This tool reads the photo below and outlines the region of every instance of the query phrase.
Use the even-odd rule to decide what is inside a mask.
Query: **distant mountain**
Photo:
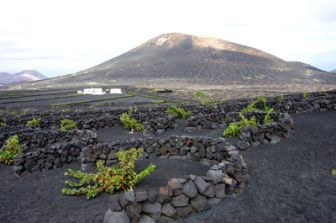
[[[0,72],[0,85],[6,85],[11,84],[22,83],[46,79],[47,77],[35,70],[26,70],[13,74],[5,72]]]
[[[336,69],[333,69],[335,70],[329,71],[332,73],[336,73]]]
[[[188,84],[213,85],[254,84],[282,84],[299,83],[303,84],[314,83],[336,83],[336,76],[312,66],[299,62],[287,62],[270,54],[254,48],[215,38],[195,36],[177,33],[170,33],[158,36],[127,52],[103,63],[88,69],[72,74],[37,82],[34,86],[71,87],[78,85],[97,85],[102,84],[135,85],[147,86],[150,84],[167,84],[172,86]]]

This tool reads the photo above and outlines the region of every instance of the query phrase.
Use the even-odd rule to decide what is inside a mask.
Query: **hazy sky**
[[[336,0],[227,0],[171,0],[167,1],[157,0],[77,0],[0,0],[0,71],[15,72],[25,69],[36,69],[49,76],[53,76],[75,72],[92,66],[112,58],[136,46],[149,39],[164,33],[175,32],[216,37],[254,47],[270,53],[283,59],[306,62],[325,70],[336,69]]]

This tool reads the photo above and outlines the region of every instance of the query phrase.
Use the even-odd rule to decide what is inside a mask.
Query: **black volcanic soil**
[[[209,210],[189,216],[189,218],[178,221],[187,223],[235,222],[320,222],[327,223],[336,222],[336,177],[330,176],[330,170],[336,167],[336,112],[324,112],[322,113],[310,113],[295,115],[296,128],[295,135],[274,145],[261,145],[244,152],[243,156],[247,163],[250,176],[249,183],[245,191],[236,199],[228,198]],[[60,195],[60,190],[63,186],[65,167],[40,173],[29,174],[19,179],[15,177],[8,166],[0,165],[0,222],[58,222],[101,222],[108,205],[108,196],[104,194],[88,202],[84,197],[68,197]],[[206,167],[195,163],[176,160],[160,160],[157,164],[159,169],[138,186],[154,188],[165,182],[170,177],[183,175],[189,173],[204,174]],[[70,166],[78,167],[78,163]]]
[[[180,220],[179,223],[205,223],[222,222],[229,223],[244,222],[248,223],[285,222],[289,223],[296,222],[300,222],[329,223],[336,222],[336,176],[331,176],[330,170],[336,167],[336,112],[325,112],[321,113],[310,113],[295,115],[294,118],[296,125],[295,135],[289,139],[283,140],[278,144],[272,145],[261,145],[242,154],[247,163],[250,177],[248,186],[238,199],[228,199],[222,202],[208,211],[192,215],[187,219]]]

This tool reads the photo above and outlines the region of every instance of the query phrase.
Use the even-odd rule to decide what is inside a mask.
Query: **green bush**
[[[77,126],[76,122],[72,121],[74,120],[68,119],[64,119],[62,120],[61,120],[60,124],[60,128],[62,131],[66,131],[71,130],[76,128]]]
[[[257,124],[255,116],[251,117],[251,119],[247,119],[242,113],[239,113],[239,115],[241,119],[240,123],[241,127],[246,126],[251,127],[255,126],[253,127],[257,126]]]
[[[120,120],[125,128],[132,131],[143,131],[144,129],[144,128],[143,124],[139,123],[136,119],[130,117],[129,114],[125,113],[122,113],[120,117]]]
[[[255,126],[257,126],[257,122],[255,116],[251,117],[251,119],[247,119],[242,113],[239,113],[240,119],[241,119],[240,122],[234,122],[230,123],[230,124],[224,131],[223,135],[226,137],[238,136],[241,132],[242,127],[246,126],[250,127]]]
[[[241,130],[242,127],[241,127],[240,123],[234,122],[232,122],[224,131],[223,135],[226,137],[238,136],[240,134]]]
[[[308,92],[304,92],[303,95],[304,100],[308,100],[309,99],[310,93]]]
[[[186,119],[190,117],[191,115],[191,111],[185,111],[183,108],[175,106],[172,106],[166,110],[166,112],[175,116],[180,119]]]
[[[21,153],[24,146],[19,144],[19,139],[18,135],[13,135],[6,140],[5,144],[1,150],[0,151],[0,162],[3,162],[7,164],[12,164],[15,156]]]
[[[2,122],[1,120],[0,125],[0,127],[4,127],[7,126],[6,122]]]
[[[82,195],[86,194],[87,200],[95,197],[102,192],[113,193],[118,190],[128,191],[133,189],[139,181],[150,174],[155,169],[155,165],[151,164],[145,169],[139,173],[135,173],[135,161],[143,154],[143,149],[137,149],[133,148],[128,150],[118,152],[117,156],[119,160],[119,165],[111,167],[106,167],[101,160],[96,163],[97,167],[97,172],[93,173],[87,173],[79,171],[75,171],[71,169],[68,169],[64,176],[69,176],[78,180],[76,182],[72,181],[65,181],[65,184],[72,188],[63,188],[61,192],[65,195]]]
[[[196,91],[195,94],[195,96],[200,97],[205,97],[206,95],[206,93],[202,91]]]
[[[38,127],[39,125],[39,119],[34,118],[32,119],[26,122],[28,123],[25,125],[32,127]]]

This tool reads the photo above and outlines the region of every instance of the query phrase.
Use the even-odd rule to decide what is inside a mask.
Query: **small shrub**
[[[144,129],[144,128],[143,124],[139,123],[136,119],[130,117],[129,114],[125,113],[122,113],[120,117],[120,120],[125,128],[129,130],[138,132],[139,131],[143,131]]]
[[[1,120],[0,125],[0,127],[4,127],[7,126],[6,122],[2,122]]]
[[[280,95],[278,98],[279,102],[282,102],[280,103],[284,102],[285,99],[283,95]]]
[[[62,131],[66,131],[71,130],[76,128],[77,126],[76,122],[72,121],[74,120],[68,119],[64,119],[62,120],[61,120],[60,124],[60,128]]]
[[[272,111],[273,113],[273,108],[270,108],[266,113],[264,119],[264,124],[268,125],[269,124],[273,122],[273,120],[271,116]]]
[[[196,91],[195,96],[200,97],[205,97],[206,95],[206,93],[202,91]]]
[[[4,146],[0,151],[0,162],[3,162],[7,164],[12,164],[15,156],[21,153],[24,146],[19,144],[19,140],[18,135],[13,135],[7,139]]]
[[[242,109],[242,112],[252,112],[261,110],[257,108],[256,105],[257,101],[255,101],[251,102],[250,104],[248,104],[246,108]]]
[[[257,126],[257,124],[255,116],[251,117],[251,119],[247,119],[242,113],[239,113],[240,118],[241,118],[240,122],[234,122],[230,123],[230,124],[224,131],[223,135],[226,137],[238,136],[241,132],[242,127],[245,126],[251,127],[253,126]]]
[[[190,117],[191,113],[191,111],[185,111],[183,108],[175,106],[172,106],[166,110],[166,112],[175,116],[180,119],[186,119]]]
[[[308,92],[304,92],[303,95],[304,100],[308,100],[309,99],[310,93]]]
[[[39,125],[39,119],[34,118],[32,119],[26,122],[28,123],[25,125],[32,127],[38,127]]]
[[[237,136],[240,134],[241,130],[241,128],[240,123],[234,122],[232,122],[224,131],[223,135],[226,137],[230,137]]]
[[[216,108],[218,105],[217,101],[216,101],[212,99],[205,99],[205,98],[201,100],[201,104],[204,105],[209,105],[213,107],[214,108]]]
[[[239,115],[241,119],[240,123],[241,127],[246,126],[250,127],[257,126],[257,124],[255,116],[251,117],[251,119],[247,119],[242,113],[239,113]]]
[[[79,171],[75,171],[71,169],[68,169],[64,176],[69,176],[79,180],[75,182],[71,181],[65,181],[65,184],[73,188],[65,188],[61,190],[64,195],[82,195],[86,194],[87,200],[95,197],[102,192],[113,193],[118,190],[128,191],[133,189],[139,181],[150,174],[155,169],[155,165],[151,164],[145,169],[139,173],[135,173],[135,161],[143,154],[143,149],[137,149],[133,148],[128,150],[118,152],[117,155],[119,162],[119,166],[106,167],[101,160],[96,163],[97,167],[97,172],[93,173],[87,173]]]

